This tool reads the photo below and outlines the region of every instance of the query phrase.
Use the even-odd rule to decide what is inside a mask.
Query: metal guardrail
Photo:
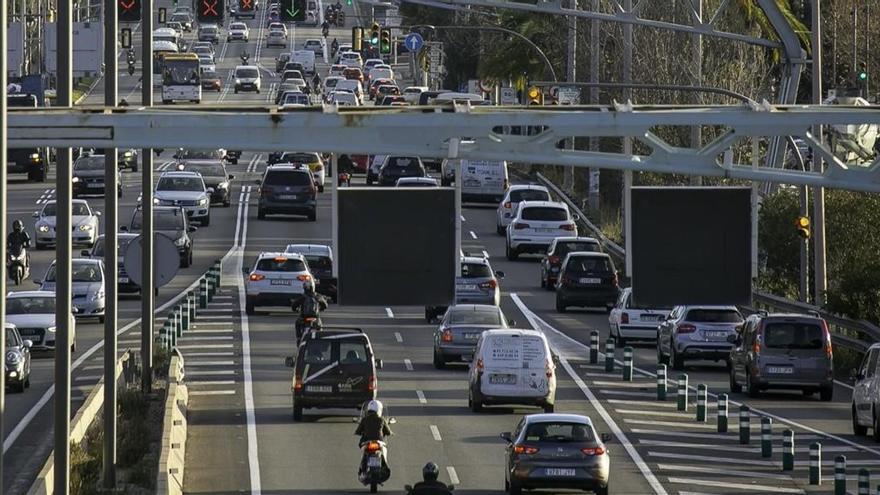
[[[170,362],[168,374],[168,386],[165,404],[160,456],[157,472],[156,495],[182,495],[183,491],[184,468],[187,436],[187,421],[188,393],[187,386],[183,383],[184,373],[184,359],[175,348]]]
[[[755,290],[752,295],[753,307],[743,308],[753,312],[764,310],[771,312],[800,313],[816,313],[827,322],[832,338],[833,345],[844,347],[862,353],[873,343],[880,342],[880,327],[870,322],[854,320],[830,313],[816,306],[788,299],[768,293]],[[541,174],[537,172],[536,177],[541,184],[545,186],[562,201],[566,203],[571,211],[580,217],[579,223],[597,239],[608,253],[621,259],[625,258],[625,249],[605,236],[597,226],[591,222],[578,205],[562,190]]]

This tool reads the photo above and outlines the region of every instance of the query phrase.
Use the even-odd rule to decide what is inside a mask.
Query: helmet
[[[371,400],[367,406],[367,411],[372,412],[381,417],[383,409],[383,405],[380,401],[376,400]]]
[[[422,472],[424,481],[436,481],[439,476],[439,468],[437,464],[433,462],[428,462],[423,468]]]
[[[23,228],[23,223],[19,220],[14,220],[13,225],[13,230],[16,232],[20,232]]]

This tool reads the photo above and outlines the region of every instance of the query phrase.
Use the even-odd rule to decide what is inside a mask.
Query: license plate
[[[474,340],[478,339],[480,335],[480,333],[474,332],[467,332],[469,333],[464,333],[463,336],[465,339]]]
[[[599,278],[580,278],[580,283],[585,284],[596,284],[601,283],[601,279]]]
[[[270,281],[270,285],[291,285],[291,280],[287,279],[271,279]]]
[[[474,290],[476,289],[476,285],[457,285],[457,290]]]
[[[779,374],[793,374],[793,367],[785,366],[767,366],[768,373]]]
[[[721,331],[707,331],[703,332],[704,336],[708,338],[725,338],[727,334],[727,332]]]
[[[332,393],[332,387],[327,385],[312,385],[305,387],[306,392],[323,393]]]
[[[549,233],[556,232],[557,229],[549,228],[535,228],[534,231],[540,233]]]
[[[118,280],[119,283],[129,283],[130,281],[131,280],[127,277],[119,277]]]
[[[508,374],[491,374],[488,381],[492,384],[516,384],[516,375]]]
[[[649,314],[645,315],[640,315],[640,319],[643,321],[659,321],[661,317],[661,315],[654,315]]]
[[[545,472],[546,476],[575,476],[575,468],[546,468]]]
[[[278,199],[283,200],[295,200],[297,199],[297,195],[280,195],[279,194]]]
[[[381,461],[379,457],[377,456],[370,456],[368,460],[368,467],[373,468],[377,468],[381,467]]]
[[[105,186],[101,183],[87,183],[87,188],[101,188]]]

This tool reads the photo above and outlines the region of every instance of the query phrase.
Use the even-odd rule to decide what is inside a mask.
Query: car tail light
[[[529,228],[531,227],[527,224],[523,223],[514,223],[514,229],[516,230],[520,230]]]
[[[623,312],[622,314],[621,312],[620,323],[623,324],[628,324],[629,322],[629,318],[628,313]]]
[[[561,226],[561,229],[567,231],[574,231],[575,229],[575,225],[572,223],[568,223],[570,224],[565,224]]]
[[[537,447],[526,445],[518,444],[514,446],[514,453],[519,454],[526,454],[530,455],[532,454],[536,454],[540,449]]]
[[[480,289],[494,289],[498,286],[496,280],[493,279],[479,284]]]
[[[294,379],[294,390],[300,390],[304,387],[303,386],[301,375],[297,374]]]
[[[484,368],[484,363],[482,358],[478,358],[477,361],[476,366],[478,371],[482,371]]]
[[[510,209],[512,208],[512,204],[509,200],[508,202],[505,202],[503,206],[506,209]]]
[[[551,264],[558,264],[561,262],[561,258],[558,256],[552,255],[548,257],[548,262]]]
[[[605,454],[605,449],[601,445],[596,447],[590,447],[582,448],[581,451],[584,455],[591,456],[600,456]]]
[[[676,328],[676,333],[681,334],[688,333],[692,333],[696,331],[696,327],[694,325],[684,323],[686,324],[679,324]]]
[[[824,347],[826,355],[830,360],[833,355],[832,343],[829,329],[826,321],[822,320],[824,334],[825,340],[825,345]]]
[[[548,379],[553,377],[555,368],[553,363],[551,359],[547,359],[545,362],[545,372],[546,376]]]
[[[375,441],[371,441],[367,443],[366,448],[367,452],[372,453],[378,452],[381,448],[379,442]]]
[[[254,273],[249,275],[249,280],[252,281],[260,281],[265,279],[265,275]]]
[[[619,286],[619,280],[617,274],[614,274],[612,277],[611,282],[614,288]]]
[[[376,387],[376,379],[375,375],[370,375],[367,382],[367,390],[373,392],[371,391],[375,391]]]
[[[441,341],[446,342],[452,342],[453,340],[453,333],[448,329],[444,329],[441,336]]]
[[[310,275],[306,274],[301,274],[303,275],[299,275],[295,278],[299,281],[304,282],[310,281],[312,277]]]

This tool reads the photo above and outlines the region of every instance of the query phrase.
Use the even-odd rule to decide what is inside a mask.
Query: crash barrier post
[[[188,331],[190,327],[190,319],[189,314],[190,314],[188,306],[188,299],[184,298],[181,304],[179,305],[181,309],[182,321],[182,327],[183,331]]]
[[[623,351],[623,381],[633,381],[633,351],[632,347],[626,346]]]
[[[739,418],[739,444],[750,444],[750,408],[746,405],[740,405]]]
[[[599,339],[599,332],[594,330],[590,332],[589,358],[590,364],[598,364]]]
[[[665,401],[667,396],[667,367],[663,364],[659,364],[657,368],[656,381],[657,379],[657,401]]]
[[[203,309],[207,308],[208,302],[208,286],[207,277],[202,276],[200,280],[199,301],[199,308]]]
[[[688,406],[688,375],[684,373],[678,375],[677,392],[676,390],[677,410],[679,411],[686,411]]]
[[[616,350],[615,349],[615,340],[609,337],[606,341],[605,348],[605,372],[613,372],[614,370]]]
[[[794,468],[794,432],[790,429],[783,430],[783,438],[782,467],[783,471],[792,471]]]
[[[697,400],[696,417],[696,421],[701,422],[706,422],[706,416],[707,388],[706,384],[699,384],[697,390]]]
[[[177,335],[182,336],[184,330],[183,325],[182,319],[181,308],[179,304],[175,306],[174,311],[175,324],[177,329]]]
[[[865,468],[861,468],[858,473],[858,495],[869,495],[870,489],[870,472]]]
[[[170,336],[169,321],[166,319],[160,332],[160,344],[164,349],[168,349],[170,344],[169,345]]]
[[[717,431],[720,433],[726,433],[728,430],[728,398],[727,394],[719,394],[717,400]]]
[[[219,290],[219,288],[221,284],[222,266],[222,262],[219,258],[218,260],[215,260],[214,269],[215,269],[217,286]]]
[[[772,418],[766,416],[762,416],[761,421],[761,453],[764,458],[772,457]]]
[[[846,495],[846,457],[843,455],[839,455],[835,457],[834,470],[834,495]]]
[[[809,463],[809,485],[821,485],[822,478],[821,471],[821,442],[815,442],[810,445]]]

